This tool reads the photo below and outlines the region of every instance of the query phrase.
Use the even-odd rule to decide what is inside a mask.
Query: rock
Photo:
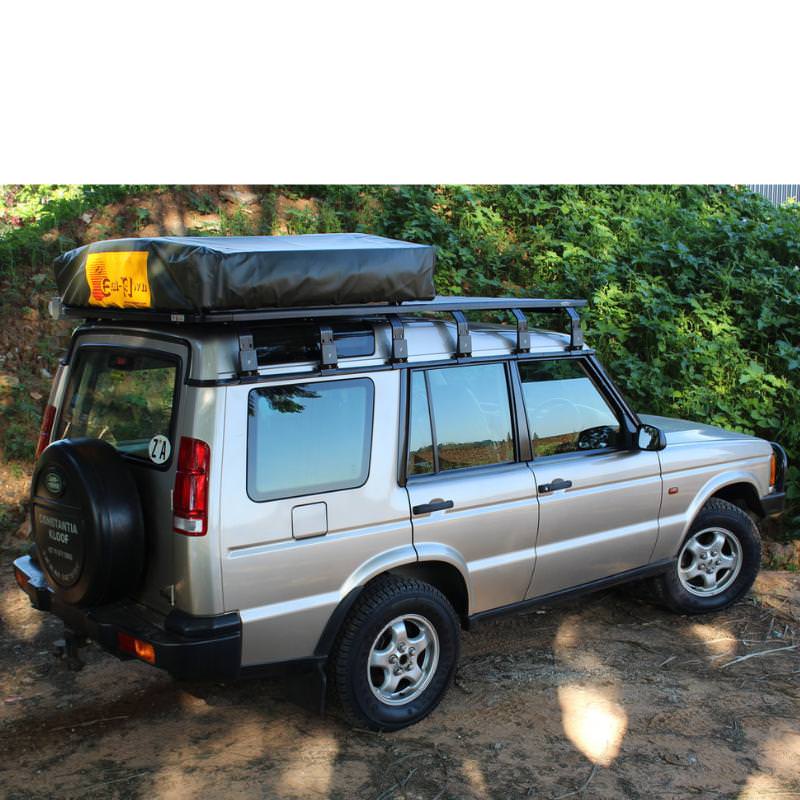
[[[247,205],[255,203],[258,199],[257,195],[250,191],[233,188],[220,191],[220,195],[231,202]]]
[[[20,526],[19,526],[14,535],[18,540],[24,540],[30,538],[31,534],[31,526],[30,517],[26,516],[24,520]]]
[[[42,378],[48,379],[52,379],[52,374],[45,368],[41,368],[40,373]]]
[[[88,212],[86,212],[80,216],[81,220],[88,225],[92,220],[92,214]]]

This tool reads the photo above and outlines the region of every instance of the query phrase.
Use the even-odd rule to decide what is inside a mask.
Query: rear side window
[[[515,457],[510,405],[505,366],[500,363],[440,368],[412,374],[409,462],[408,475],[511,462]],[[432,427],[429,421],[427,403],[423,402],[425,385],[422,379],[426,377],[433,416]],[[430,464],[428,431],[432,428],[434,464]]]
[[[620,426],[618,418],[577,360],[561,359],[549,361],[520,363],[519,367],[525,405],[532,442],[534,456],[538,457],[591,450],[614,448],[620,445]]]
[[[252,500],[264,501],[359,487],[365,483],[369,472],[375,385],[368,379],[342,380],[258,388],[249,392],[248,419],[247,490]]]
[[[97,438],[108,442],[125,455],[149,461],[149,446],[152,438],[159,435],[171,441],[173,415],[180,361],[175,357],[114,348],[84,348],[77,350],[55,438]]]

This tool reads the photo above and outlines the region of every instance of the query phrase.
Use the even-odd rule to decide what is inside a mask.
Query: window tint
[[[367,378],[258,388],[250,392],[248,411],[248,494],[253,500],[262,501],[357,487],[365,484],[369,471],[374,395],[373,383]]]
[[[149,460],[148,445],[153,436],[160,434],[169,438],[171,434],[173,407],[178,371],[178,360],[171,358],[119,349],[86,347],[78,350],[55,438],[98,438],[108,442],[125,455]]]
[[[428,370],[436,438],[439,469],[445,470],[514,461],[514,450],[508,389],[504,365],[499,363]]]
[[[619,446],[620,428],[618,419],[578,362],[570,358],[552,361],[519,363],[519,367],[528,422],[532,438],[534,457],[615,447]]]
[[[253,329],[254,345],[259,365],[267,365],[316,360],[320,359],[320,333],[319,326],[285,324],[280,326],[270,326]],[[374,351],[374,329],[370,324],[334,322],[330,322],[339,358],[346,358],[372,355]]]
[[[409,454],[408,471],[409,475],[428,473],[434,470],[432,434],[428,401],[424,372],[412,372],[411,379],[410,405],[409,444]]]

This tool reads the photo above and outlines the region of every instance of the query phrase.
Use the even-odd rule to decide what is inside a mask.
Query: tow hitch
[[[65,662],[67,667],[71,671],[80,671],[86,664],[80,659],[79,648],[88,644],[88,639],[65,626],[64,631],[64,637],[53,642],[54,650],[54,655]]]

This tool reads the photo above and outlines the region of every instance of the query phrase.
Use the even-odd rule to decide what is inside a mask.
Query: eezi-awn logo
[[[45,475],[44,482],[45,486],[49,493],[56,496],[60,496],[63,492],[65,487],[65,482],[59,473],[54,470],[50,470]]]
[[[147,267],[148,251],[120,251],[118,252],[97,252],[88,254],[85,266],[85,275],[89,289],[89,304],[95,306],[104,306],[144,308],[151,307],[151,298]]]

